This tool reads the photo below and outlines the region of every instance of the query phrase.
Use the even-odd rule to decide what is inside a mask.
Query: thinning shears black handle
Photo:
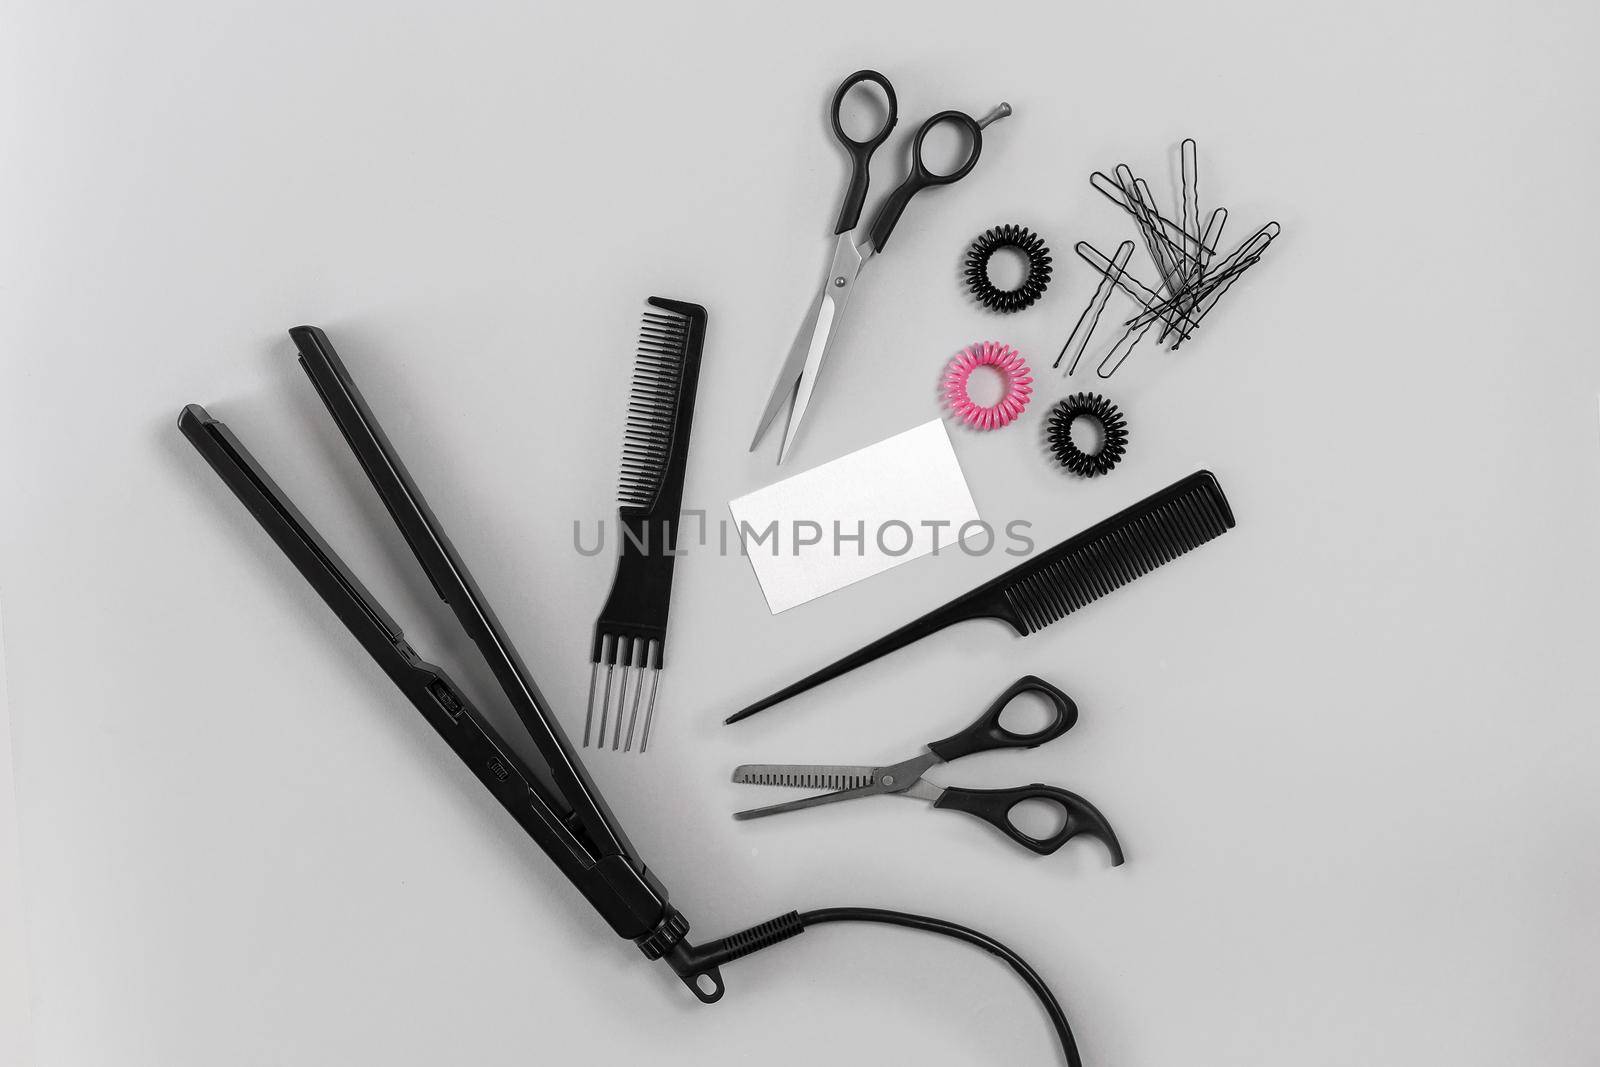
[[[831,107],[831,121],[834,134],[851,158],[852,170],[850,182],[836,223],[835,234],[842,234],[857,226],[869,188],[871,155],[887,140],[898,119],[896,92],[884,74],[866,68],[853,73],[842,82],[834,96]],[[869,81],[883,90],[887,104],[887,115],[882,127],[867,140],[857,141],[850,137],[843,127],[841,111],[845,98],[854,87]]]
[[[946,762],[978,752],[1006,749],[1027,749],[1036,747],[1061,736],[1078,721],[1078,709],[1075,703],[1065,692],[1036,676],[1029,675],[1018,679],[989,706],[979,718],[966,728],[942,740],[929,744],[928,748]],[[1014,700],[1028,693],[1043,696],[1053,711],[1052,721],[1038,731],[1019,732],[1008,729],[1000,723],[1001,717]]]
[[[900,186],[893,191],[880,208],[871,226],[870,236],[874,250],[881,253],[905,209],[915,195],[926,188],[951,184],[966,176],[973,169],[982,151],[982,132],[978,121],[962,111],[950,110],[935,114],[922,124],[913,141],[910,172]],[[941,174],[931,171],[925,164],[922,153],[925,138],[937,125],[949,123],[965,129],[969,140],[968,155],[963,163],[952,172]]]
[[[1084,798],[1061,788],[1036,783],[1018,788],[990,790],[946,788],[933,805],[938,808],[965,812],[989,823],[1023,846],[1038,854],[1047,855],[1055,852],[1074,837],[1084,834],[1103,842],[1115,866],[1124,863],[1123,852],[1114,832],[1102,814]],[[1063,815],[1061,827],[1048,837],[1034,837],[1017,826],[1011,819],[1012,811],[1020,804],[1032,800],[1044,801],[1057,807]]]

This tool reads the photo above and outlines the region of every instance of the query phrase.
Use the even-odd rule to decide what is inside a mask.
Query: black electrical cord
[[[900,926],[944,935],[976,946],[1003,961],[1024,980],[1045,1009],[1070,1067],[1081,1067],[1081,1061],[1074,1038],[1064,1012],[1056,998],[1043,979],[1020,955],[994,938],[965,926],[937,918],[883,909],[845,907],[822,909],[800,913],[800,920],[807,927],[830,922],[866,922]]]
[[[937,918],[892,910],[855,907],[841,907],[789,913],[701,947],[680,943],[676,948],[686,970],[714,968],[796,936],[807,928],[825,923],[858,922],[886,924],[944,935],[978,947],[1003,961],[1020,976],[1043,1006],[1055,1031],[1068,1067],[1083,1067],[1071,1029],[1061,1006],[1041,976],[1016,952],[992,937],[967,927]]]

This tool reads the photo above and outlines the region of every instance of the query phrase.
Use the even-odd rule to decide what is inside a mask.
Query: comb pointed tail
[[[932,611],[823,668],[744,708],[724,720],[726,725],[735,723],[825,682],[873,661],[957,622],[980,618],[997,618],[1011,625],[1018,634],[1027,633],[1025,624],[1007,599],[988,585]]]

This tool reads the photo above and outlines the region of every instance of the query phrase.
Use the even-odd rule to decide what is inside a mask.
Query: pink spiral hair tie
[[[955,415],[967,425],[979,430],[991,430],[1003,427],[1015,420],[1027,406],[1031,396],[1031,373],[1027,363],[1015,349],[998,342],[988,341],[968,346],[954,357],[947,366],[943,381],[944,399]],[[1005,378],[1004,394],[993,406],[980,406],[968,393],[968,382],[973,371],[980,366],[992,366]]]

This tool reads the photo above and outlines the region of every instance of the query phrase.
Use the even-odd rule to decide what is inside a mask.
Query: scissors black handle
[[[989,823],[1023,846],[1041,855],[1052,854],[1074,837],[1085,834],[1103,842],[1115,866],[1124,863],[1123,852],[1114,832],[1105,818],[1095,807],[1082,797],[1061,788],[1036,783],[1018,788],[991,790],[946,788],[933,805],[938,808],[965,812]],[[1048,837],[1037,838],[1017,827],[1011,818],[1012,810],[1029,800],[1045,801],[1059,808],[1063,816],[1061,827]]]
[[[910,171],[902,184],[891,193],[879,210],[872,224],[870,235],[874,251],[882,251],[905,208],[916,194],[926,188],[951,184],[966,176],[976,164],[982,149],[982,132],[978,122],[962,111],[949,110],[932,115],[919,129],[913,141]],[[939,174],[927,169],[921,153],[925,138],[934,128],[943,123],[950,123],[965,129],[969,138],[969,154],[961,166],[949,173]]]
[[[872,70],[860,70],[846,78],[835,93],[831,107],[831,121],[835,136],[850,156],[852,163],[852,174],[834,231],[836,235],[853,229],[857,224],[868,192],[870,159],[874,151],[887,140],[897,121],[897,98],[893,86],[883,74]],[[887,117],[882,127],[871,137],[862,141],[853,140],[845,131],[841,119],[841,110],[845,98],[852,89],[865,82],[876,84],[884,91],[887,102]]]
[[[927,745],[931,751],[947,762],[973,753],[1004,749],[1027,749],[1036,747],[1061,736],[1075,724],[1078,718],[1078,710],[1075,703],[1065,692],[1036,676],[1029,675],[1019,679],[1000,695],[982,715],[966,728],[947,738]],[[1040,730],[1026,733],[1009,730],[1000,723],[1001,717],[1010,704],[1026,692],[1044,696],[1054,712],[1052,721]]]

